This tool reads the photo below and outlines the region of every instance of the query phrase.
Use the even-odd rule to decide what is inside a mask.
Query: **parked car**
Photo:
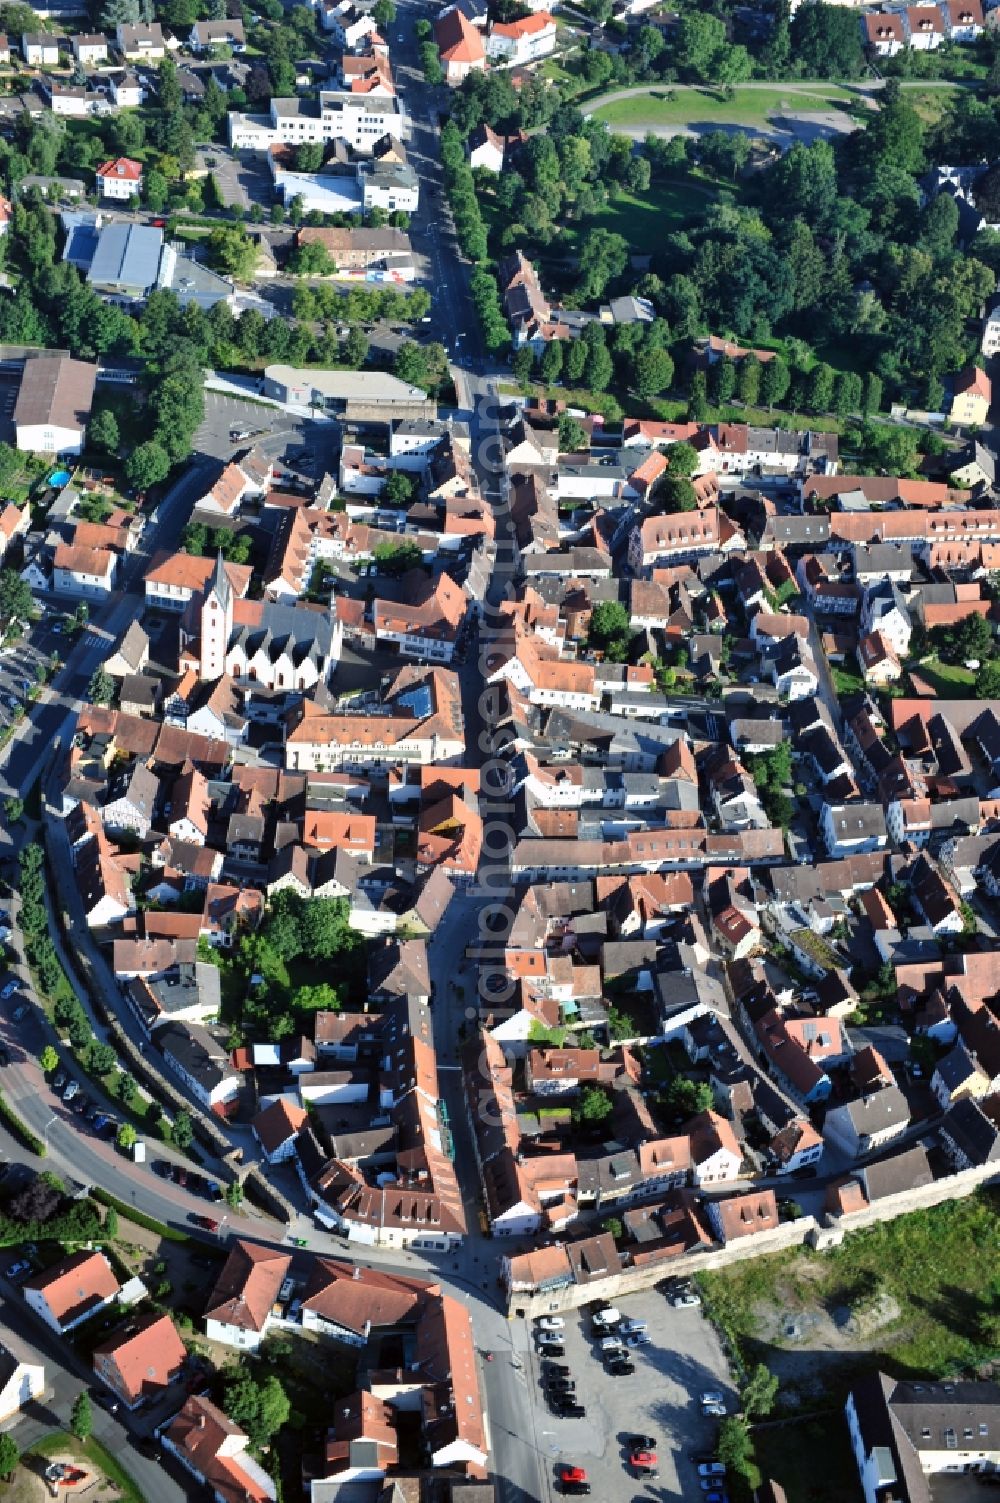
[[[543,1373],[547,1374],[562,1376],[569,1376],[571,1373],[571,1369],[568,1365],[551,1362],[546,1362],[543,1367]]]
[[[29,1007],[26,1003],[22,1003],[14,1009],[11,1015],[13,1022],[18,1023],[26,1017],[29,1011]]]
[[[726,1416],[726,1406],[722,1404],[708,1404],[703,1406],[703,1415],[721,1418]]]
[[[570,1463],[561,1463],[557,1469],[559,1475],[563,1480],[572,1481],[588,1481],[587,1471],[583,1468]]]
[[[562,1376],[553,1376],[547,1380],[547,1386],[552,1393],[576,1391],[576,1383],[574,1379]]]
[[[587,1481],[575,1481],[563,1479],[558,1479],[556,1483],[557,1490],[566,1495],[589,1495],[591,1491],[591,1484]]]
[[[630,1452],[629,1461],[633,1467],[654,1467],[657,1463],[657,1453],[653,1449],[641,1447]]]
[[[68,1074],[66,1069],[58,1069],[51,1082],[52,1088],[56,1091],[62,1091],[66,1084],[68,1079]]]
[[[84,1093],[78,1093],[72,1101],[72,1109],[75,1114],[84,1116],[90,1104],[89,1098]]]
[[[62,1099],[69,1104],[78,1093],[80,1089],[78,1081],[71,1079],[67,1084],[62,1094]]]
[[[19,984],[18,980],[11,980],[5,984],[0,992],[0,999],[7,1000],[18,990]]]
[[[623,1358],[617,1358],[607,1363],[607,1370],[609,1374],[617,1376],[634,1374],[635,1370],[635,1365],[630,1361]]]
[[[8,1268],[6,1276],[10,1279],[17,1281],[31,1273],[31,1263],[25,1259],[17,1261]]]
[[[726,1466],[718,1460],[714,1460],[700,1464],[698,1468],[699,1476],[703,1478],[721,1477],[726,1475]]]
[[[160,1159],[152,1160],[151,1167],[153,1172],[162,1178],[171,1178],[173,1173],[173,1166],[170,1161]]]
[[[539,1332],[537,1335],[537,1343],[540,1348],[545,1349],[561,1343],[562,1339],[557,1333]]]
[[[625,1443],[630,1452],[647,1451],[655,1451],[657,1443],[656,1439],[650,1435],[635,1434],[627,1436]]]
[[[651,1344],[651,1337],[644,1331],[629,1333],[626,1337],[626,1345],[633,1348],[640,1347]]]
[[[700,1399],[701,1405],[712,1404],[722,1404],[726,1401],[724,1395],[721,1391],[713,1390],[706,1390],[701,1393]]]
[[[550,1343],[541,1348],[542,1353],[546,1356],[557,1357],[561,1357],[565,1355],[565,1346],[561,1343]]]
[[[715,1490],[706,1494],[703,1503],[728,1503],[728,1496],[721,1491]]]
[[[561,1417],[567,1417],[584,1418],[586,1414],[585,1407],[581,1404],[572,1400],[568,1400],[552,1406]]]
[[[537,1328],[542,1331],[560,1331],[565,1329],[565,1322],[563,1318],[556,1316],[545,1316],[537,1321]]]
[[[186,1187],[188,1180],[188,1172],[183,1165],[176,1164],[172,1166],[172,1175],[174,1182],[182,1186]]]
[[[700,1296],[693,1292],[683,1292],[673,1295],[670,1299],[670,1304],[675,1308],[693,1308],[701,1305],[701,1301]]]
[[[190,1213],[189,1219],[196,1225],[210,1232],[217,1233],[219,1229],[219,1222],[215,1219],[211,1217],[197,1213]]]

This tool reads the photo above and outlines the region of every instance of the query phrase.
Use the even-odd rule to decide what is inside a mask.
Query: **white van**
[[[603,1337],[598,1344],[599,1349],[602,1354],[620,1353],[624,1350],[623,1343],[617,1336]]]
[[[595,1313],[593,1317],[593,1322],[595,1329],[607,1329],[618,1325],[622,1319],[620,1311],[613,1306],[609,1306]]]

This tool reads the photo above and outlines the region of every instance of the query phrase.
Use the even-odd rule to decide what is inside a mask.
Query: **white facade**
[[[82,427],[51,424],[22,424],[16,426],[16,446],[19,451],[60,455],[80,455],[84,445],[84,431]]]
[[[26,1404],[42,1395],[45,1386],[44,1369],[41,1363],[36,1363],[15,1357],[17,1364],[0,1393],[0,1421],[4,1421],[21,1412]]]
[[[82,572],[78,569],[54,568],[52,587],[54,593],[89,599],[101,599],[109,597],[114,588],[116,556],[110,552],[105,555],[108,560],[106,570],[103,574]]]
[[[27,33],[22,36],[22,50],[26,63],[31,66],[58,66],[59,60],[59,49],[56,37],[49,38]]]
[[[1000,305],[986,317],[984,322],[981,343],[981,351],[986,357],[991,358],[1000,354]]]

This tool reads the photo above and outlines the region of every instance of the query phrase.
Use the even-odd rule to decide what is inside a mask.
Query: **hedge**
[[[14,1109],[4,1095],[0,1091],[0,1115],[12,1133],[20,1140],[22,1144],[39,1157],[45,1157],[47,1153],[47,1148],[44,1142],[36,1136]]]
[[[186,1243],[192,1240],[186,1232],[171,1228],[149,1216],[100,1187],[95,1186],[90,1189],[91,1197],[103,1205],[114,1208],[120,1215],[137,1225],[156,1233],[167,1240]]]

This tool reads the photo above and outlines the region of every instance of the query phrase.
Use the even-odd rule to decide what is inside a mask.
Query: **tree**
[[[220,270],[236,279],[245,281],[252,278],[258,259],[258,247],[241,226],[227,226],[213,230],[208,239],[208,253],[213,264]]]
[[[353,949],[359,941],[356,932],[351,929],[348,921],[349,911],[345,899],[314,898],[304,904],[300,922],[304,953],[312,960],[328,960],[345,950]]]
[[[835,5],[827,4],[820,2],[798,8],[791,24],[791,40],[793,52],[804,77],[835,78],[850,78],[859,76],[865,66],[856,14]]]
[[[575,453],[587,448],[587,436],[583,427],[578,420],[565,412],[559,415],[558,426],[558,437],[560,452],[565,453]]]
[[[707,379],[704,369],[697,369],[692,376],[689,393],[688,410],[688,420],[692,422],[703,422],[707,415],[708,409]]]
[[[957,663],[973,660],[984,660],[990,657],[993,644],[993,635],[989,621],[982,615],[973,613],[951,626],[934,628],[930,635],[945,661]]]
[[[735,394],[736,386],[736,364],[730,357],[724,356],[709,367],[709,391],[715,405],[721,405],[730,401]]]
[[[720,1426],[717,1448],[718,1459],[729,1469],[742,1477],[753,1492],[760,1484],[760,1472],[754,1461],[753,1445],[746,1422],[742,1417],[730,1416],[723,1420]]]
[[[172,1136],[175,1146],[182,1151],[186,1150],[191,1144],[193,1139],[193,1128],[190,1115],[187,1111],[182,1109],[174,1116],[172,1131]]]
[[[116,453],[120,443],[120,435],[118,423],[113,412],[107,408],[103,408],[94,414],[88,428],[88,438],[91,445],[108,453]]]
[[[606,390],[614,374],[614,363],[605,343],[601,341],[588,344],[583,374],[584,383],[592,390],[598,392]]]
[[[424,350],[413,341],[405,341],[399,346],[394,363],[394,374],[402,381],[426,389],[428,377],[427,359]]]
[[[337,1011],[340,1007],[340,998],[335,988],[328,983],[317,983],[298,987],[291,994],[291,1004],[297,1014],[306,1014],[321,1011]]]
[[[119,1225],[117,1212],[114,1207],[109,1207],[105,1210],[103,1229],[104,1235],[106,1239],[112,1241],[118,1238],[119,1232]]]
[[[336,269],[335,264],[325,246],[317,241],[298,246],[292,253],[288,261],[288,271],[295,275],[310,276],[319,276],[328,275]]]
[[[394,470],[389,477],[383,492],[383,499],[393,505],[405,506],[409,504],[413,496],[414,483],[412,478],[400,470]]]
[[[692,11],[683,16],[678,30],[675,58],[682,73],[699,81],[714,81],[714,70],[717,59],[727,45],[725,22],[712,15],[704,12]]]
[[[579,278],[576,291],[582,301],[590,301],[602,297],[610,281],[622,274],[628,265],[629,247],[624,237],[606,229],[598,228],[589,231],[582,245],[579,256]]]
[[[779,1380],[776,1375],[772,1374],[764,1363],[757,1363],[742,1389],[741,1400],[743,1412],[749,1418],[764,1418],[772,1411],[779,1386]]]
[[[975,686],[976,697],[983,699],[1000,699],[1000,660],[992,659],[982,664],[976,675]]]
[[[574,1109],[574,1114],[581,1122],[597,1124],[605,1120],[613,1112],[613,1102],[608,1092],[600,1086],[587,1085],[581,1091]]]
[[[226,1186],[225,1197],[227,1205],[233,1210],[237,1210],[241,1207],[244,1197],[244,1192],[241,1184],[237,1181],[233,1181]]]
[[[737,371],[737,381],[736,394],[739,400],[748,406],[755,407],[760,400],[762,364],[755,355],[749,354],[740,362]]]
[[[644,346],[639,352],[634,362],[633,383],[636,393],[642,397],[654,396],[666,390],[672,382],[674,373],[674,363],[668,351],[660,348]]]
[[[565,359],[565,373],[568,384],[577,383],[583,379],[588,353],[588,347],[581,338],[570,342]]]
[[[107,672],[101,664],[94,671],[88,683],[87,696],[91,703],[104,706],[110,705],[114,697],[115,687],[114,679]]]
[[[624,1227],[622,1221],[618,1218],[613,1216],[607,1218],[601,1223],[602,1231],[612,1236],[616,1241],[621,1239],[624,1233]]]
[[[372,10],[372,16],[382,32],[396,21],[396,7],[392,0],[377,0]]]
[[[117,1057],[114,1047],[107,1043],[94,1039],[89,1042],[83,1059],[84,1067],[90,1075],[103,1076],[109,1074],[115,1067],[117,1063]]]
[[[10,1480],[20,1460],[20,1453],[16,1442],[10,1434],[0,1434],[0,1476],[5,1482]]]
[[[43,1049],[39,1058],[40,1065],[44,1073],[48,1074],[55,1070],[59,1063],[59,1057],[55,1047],[48,1043]]]
[[[881,407],[883,386],[880,377],[872,372],[867,372],[864,378],[861,408],[862,414],[866,417],[879,411]]]
[[[832,404],[835,373],[830,365],[820,362],[810,371],[808,403],[810,410],[818,414],[828,412]]]
[[[627,608],[618,601],[604,601],[595,606],[592,613],[589,630],[589,640],[594,646],[605,651],[622,642],[627,646],[630,635],[630,620]]]
[[[71,1413],[70,1426],[72,1432],[80,1441],[85,1441],[90,1437],[93,1427],[93,1414],[90,1398],[85,1390],[79,1394],[74,1402]]]
[[[563,361],[563,353],[562,342],[558,339],[548,341],[543,352],[540,363],[540,374],[543,381],[548,384],[556,383],[562,373]]]
[[[30,617],[35,603],[30,588],[13,568],[2,568],[0,572],[0,617],[8,622],[18,619],[26,622]]]
[[[135,1127],[130,1123],[122,1123],[118,1129],[116,1137],[117,1146],[124,1152],[129,1152],[134,1148],[138,1135]]]
[[[783,401],[790,387],[791,377],[787,363],[777,357],[764,363],[761,373],[761,398],[769,410]]]
[[[349,331],[342,349],[342,356],[346,365],[352,369],[359,369],[364,366],[368,356],[369,346],[368,338],[362,329],[354,325]]]
[[[139,445],[131,454],[125,464],[125,473],[129,483],[139,491],[144,491],[165,480],[170,471],[171,463],[170,456],[162,444],[154,438]]]
[[[260,1382],[237,1369],[227,1370],[223,1404],[223,1412],[247,1434],[255,1451],[264,1448],[287,1421],[290,1413],[290,1403],[278,1378],[272,1375]]]
[[[4,810],[8,822],[12,825],[20,823],[24,816],[25,808],[23,800],[16,796],[11,796],[5,801]]]
[[[691,1117],[714,1107],[714,1093],[709,1082],[696,1082],[682,1076],[675,1076],[668,1086],[666,1093],[666,1103],[668,1108],[687,1117]]]
[[[115,1083],[116,1096],[128,1108],[134,1103],[138,1093],[138,1083],[132,1075],[126,1072],[121,1072]]]

